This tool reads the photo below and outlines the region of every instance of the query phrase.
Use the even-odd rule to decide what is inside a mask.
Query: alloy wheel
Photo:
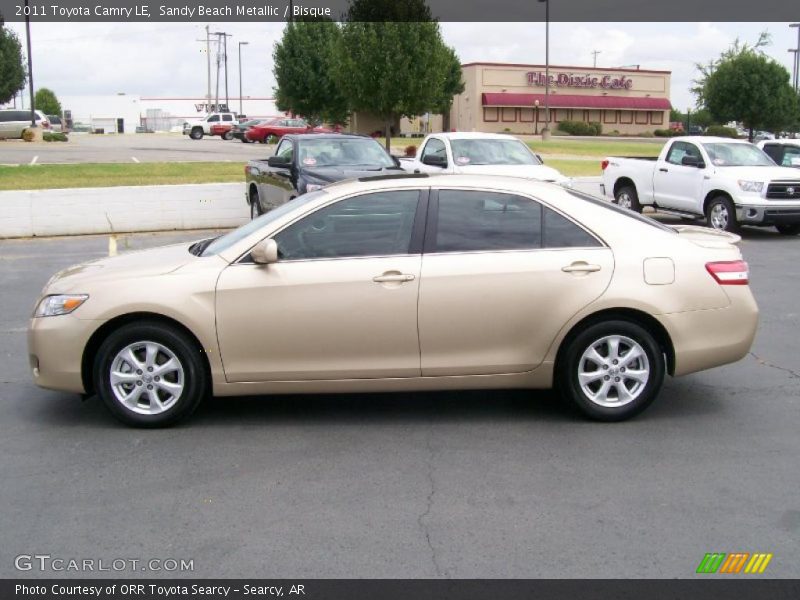
[[[117,353],[111,363],[109,374],[109,381],[116,400],[126,408],[138,414],[153,415],[165,412],[174,406],[181,396],[185,386],[183,366],[175,353],[162,344],[150,341],[139,341],[126,346]]]
[[[592,402],[600,406],[612,408],[623,406],[635,400],[645,388],[650,376],[650,365],[644,348],[633,339],[620,335],[610,335],[596,340],[584,351],[578,363],[578,382],[585,396]]]

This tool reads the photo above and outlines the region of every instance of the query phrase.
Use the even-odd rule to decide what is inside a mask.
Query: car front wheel
[[[706,217],[708,227],[719,230],[731,232],[737,232],[739,229],[734,206],[730,199],[724,196],[717,196],[710,201],[706,208]]]
[[[114,417],[128,425],[139,427],[163,427],[172,425],[189,416],[209,392],[208,378],[200,350],[192,339],[176,327],[156,322],[140,322],[124,325],[107,337],[98,350],[94,363],[94,384],[98,394]]]
[[[190,138],[194,140],[201,140],[204,134],[203,129],[198,127],[193,129],[192,129],[190,133]]]
[[[664,355],[654,337],[644,327],[629,321],[613,320],[597,323],[588,327],[568,342],[558,366],[557,382],[560,393],[574,404],[589,418],[604,421],[621,421],[632,417],[644,410],[656,397],[662,385],[666,369]]]

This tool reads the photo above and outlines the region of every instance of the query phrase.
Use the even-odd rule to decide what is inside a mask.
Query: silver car
[[[0,139],[17,139],[22,138],[23,131],[31,125],[31,115],[30,110],[10,109],[0,110]],[[39,110],[35,110],[35,121],[37,126],[47,130],[50,128],[50,123],[46,115]]]

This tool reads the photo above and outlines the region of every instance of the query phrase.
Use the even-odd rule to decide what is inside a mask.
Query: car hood
[[[773,167],[716,167],[716,173],[720,175],[726,176],[740,180],[768,182],[775,180],[784,180],[788,179],[795,180],[800,179],[800,175],[796,168],[790,167],[775,166]]]
[[[79,292],[92,282],[111,278],[122,279],[143,277],[170,273],[197,259],[189,251],[190,244],[184,243],[174,245],[132,252],[116,256],[98,259],[69,267],[57,273],[50,279],[45,287],[47,293]]]
[[[568,179],[557,170],[551,167],[544,165],[456,165],[453,173],[514,176],[559,183]]]
[[[302,174],[308,178],[331,183],[349,179],[373,176],[390,173],[402,173],[403,169],[396,167],[375,168],[361,167],[332,166],[330,167],[303,167]]]

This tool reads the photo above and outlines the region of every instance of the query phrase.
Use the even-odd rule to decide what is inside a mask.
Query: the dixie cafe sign
[[[557,73],[549,75],[550,87],[596,88],[598,87],[606,89],[623,89],[630,90],[633,86],[633,81],[623,75],[618,77],[611,75],[593,75],[587,74],[579,75],[567,73]],[[531,86],[539,86],[544,87],[547,83],[547,77],[545,72],[532,72],[526,72],[527,83]]]

